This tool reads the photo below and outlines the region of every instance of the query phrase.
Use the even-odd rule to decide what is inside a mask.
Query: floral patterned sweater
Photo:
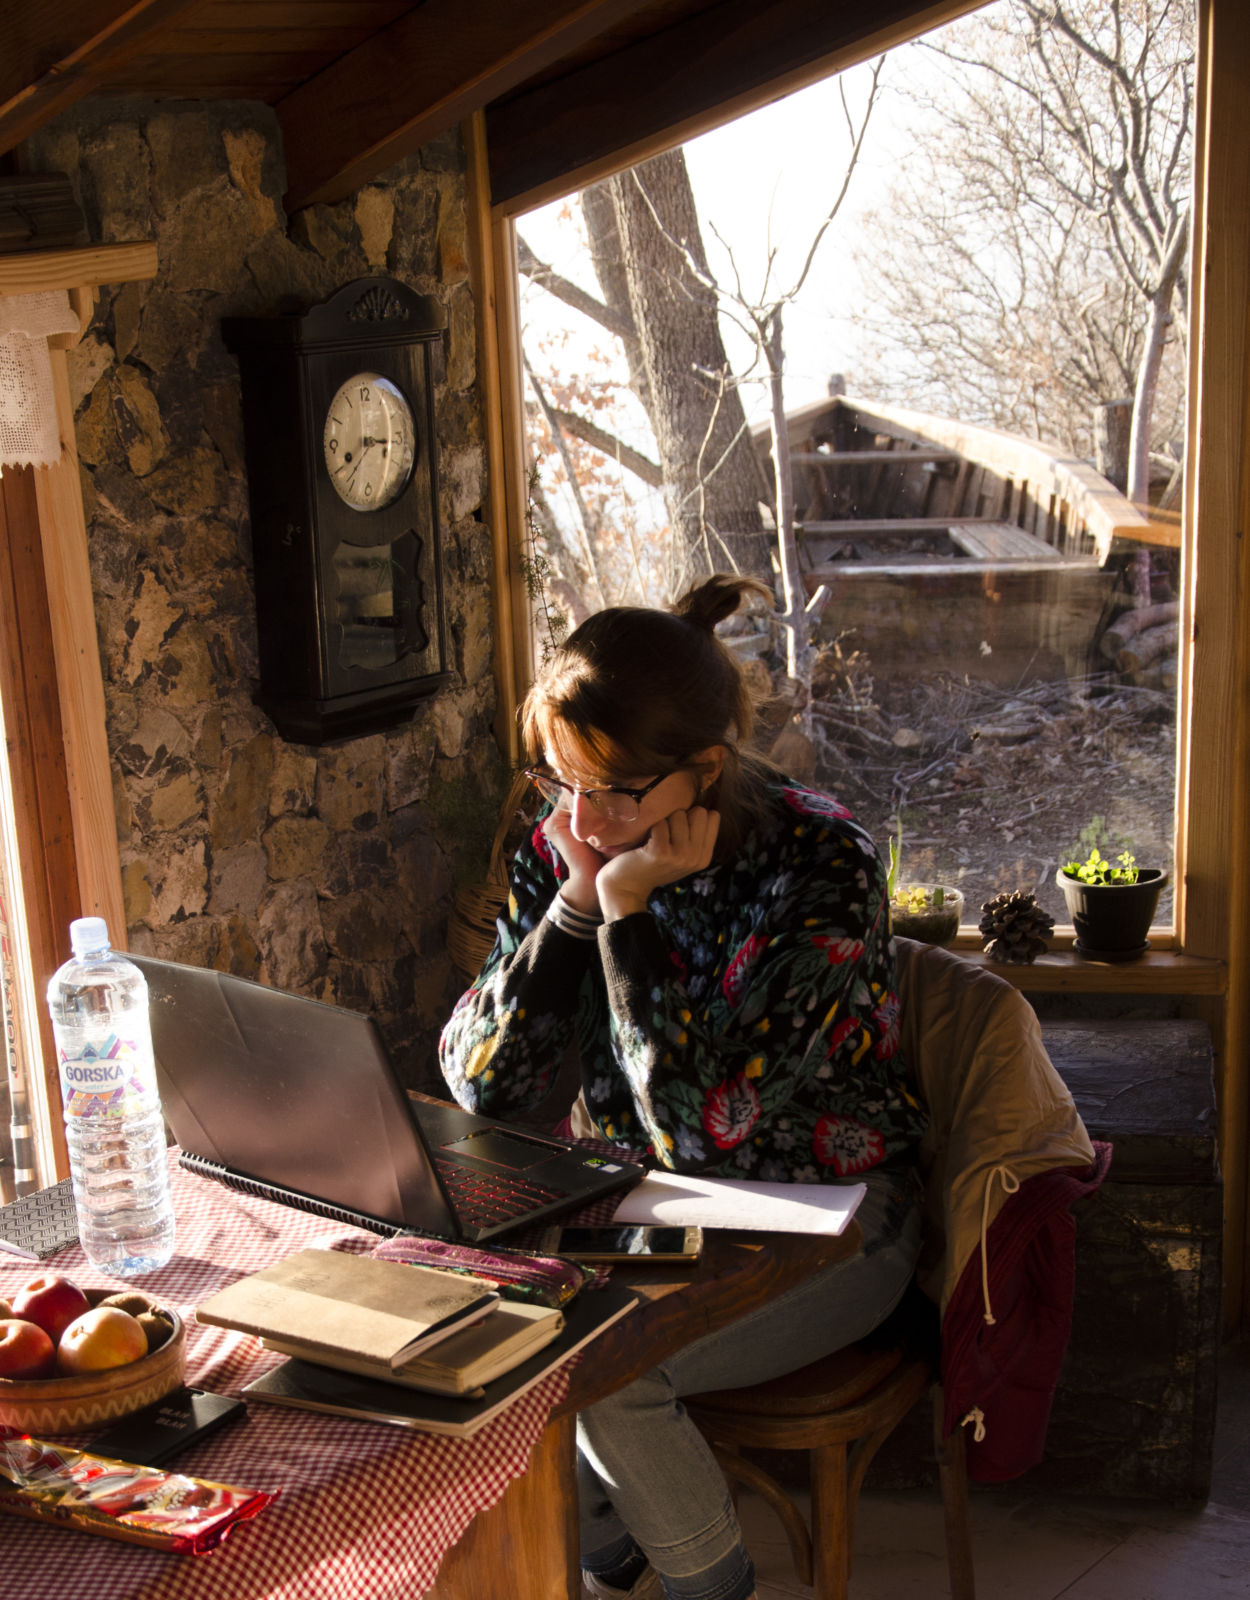
[[[778,1181],[844,1181],[884,1162],[912,1155],[924,1125],[924,1113],[905,1087],[884,870],[871,840],[831,797],[780,778],[769,790],[769,812],[734,858],[654,892],[643,911],[598,928],[597,940],[577,939],[543,915],[566,871],[538,825],[516,856],[508,903],[491,956],[449,1020],[439,1044],[443,1074],[460,1105],[500,1118],[532,1108],[544,1098],[575,1033],[587,1110],[604,1139],[652,1152],[660,1165],[679,1171]]]

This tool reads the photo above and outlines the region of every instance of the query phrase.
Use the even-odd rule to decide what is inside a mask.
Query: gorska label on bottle
[[[130,1084],[130,1074],[136,1053],[135,1044],[111,1034],[100,1048],[90,1044],[76,1057],[60,1052],[59,1066],[65,1113],[69,1115],[99,1114],[115,1107],[119,1110]]]

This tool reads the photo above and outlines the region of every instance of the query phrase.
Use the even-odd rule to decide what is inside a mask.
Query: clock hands
[[[408,482],[415,453],[414,433],[402,394],[390,383],[374,374],[361,374],[342,385],[327,408],[324,442],[325,466],[337,493],[349,504],[359,509],[371,509],[392,502]]]

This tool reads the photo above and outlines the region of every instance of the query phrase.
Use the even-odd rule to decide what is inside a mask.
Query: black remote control
[[[119,1421],[94,1439],[87,1448],[90,1453],[139,1465],[158,1466],[234,1418],[245,1414],[247,1408],[242,1400],[214,1394],[197,1389],[184,1387],[172,1392],[156,1403]]]

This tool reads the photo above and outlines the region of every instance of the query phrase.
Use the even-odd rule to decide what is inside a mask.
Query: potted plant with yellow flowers
[[[1108,859],[1094,842],[1101,819],[1097,818],[1082,835],[1082,843],[1090,843],[1089,855],[1082,861],[1077,853],[1057,869],[1056,880],[1064,895],[1077,936],[1074,947],[1078,954],[1104,961],[1126,961],[1140,956],[1148,947],[1148,936],[1160,894],[1170,879],[1167,869],[1138,867],[1132,850],[1122,848],[1113,859]]]

